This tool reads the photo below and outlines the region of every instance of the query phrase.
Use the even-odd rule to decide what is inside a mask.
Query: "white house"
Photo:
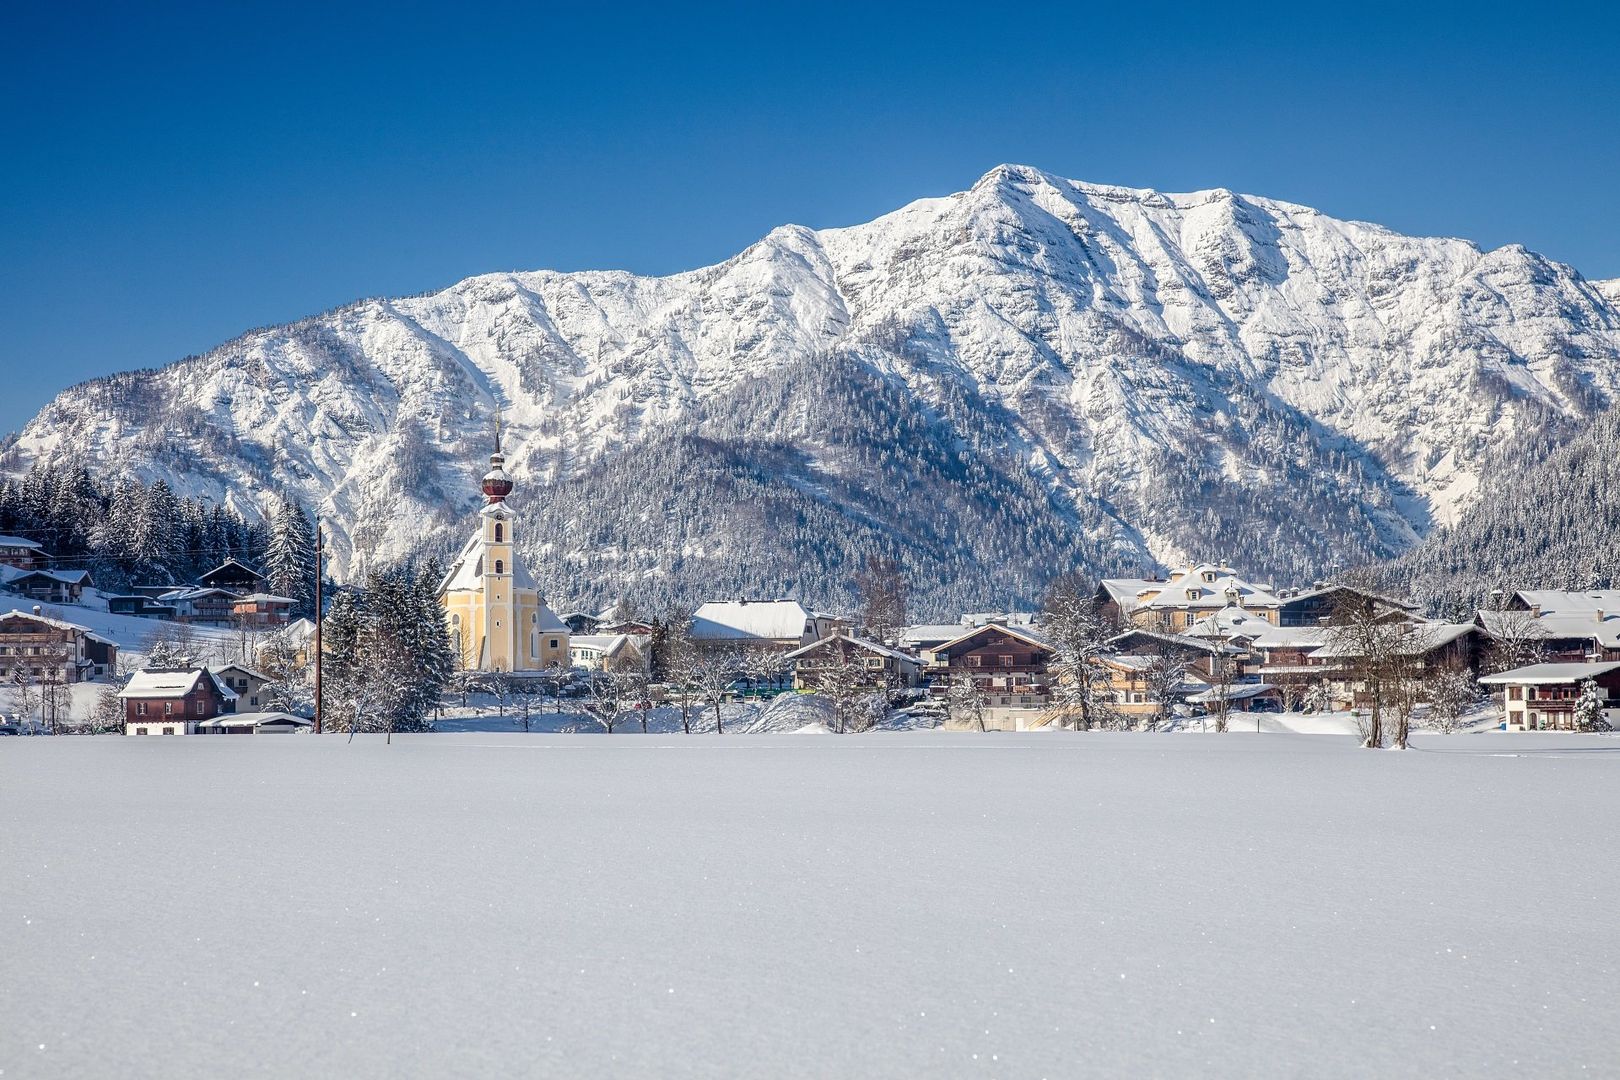
[[[829,636],[837,626],[834,616],[812,612],[795,600],[736,600],[704,603],[694,614],[690,631],[690,640],[702,647],[748,646],[765,647],[789,651]]]
[[[569,637],[569,652],[572,665],[590,670],[621,671],[633,670],[645,673],[649,670],[647,640],[637,635],[621,634],[600,634],[596,635],[575,635]]]
[[[1603,718],[1612,728],[1620,728],[1620,660],[1595,663],[1546,663],[1531,665],[1479,678],[1481,685],[1503,687],[1504,723],[1508,731],[1549,730],[1575,730],[1575,708],[1580,698],[1582,685],[1589,680],[1596,684],[1603,699]]]

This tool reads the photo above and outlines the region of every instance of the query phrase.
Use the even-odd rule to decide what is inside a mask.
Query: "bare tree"
[[[293,713],[302,713],[312,707],[313,695],[308,661],[300,657],[299,651],[282,636],[272,636],[259,651],[258,658],[261,671],[268,680],[264,688],[265,701],[268,708]]]
[[[1461,714],[1479,698],[1479,688],[1471,672],[1461,665],[1451,665],[1437,672],[1428,683],[1426,695],[1431,711],[1431,722],[1436,729],[1445,734],[1455,733]]]
[[[765,683],[776,684],[789,666],[784,655],[780,650],[764,646],[751,646],[742,649],[739,670],[741,674],[749,680],[757,692]]]
[[[586,701],[586,713],[609,734],[613,733],[624,713],[626,700],[624,680],[618,674],[605,670],[592,671],[587,683],[588,695]]]
[[[1419,673],[1420,658],[1428,643],[1427,633],[1404,620],[1380,618],[1380,611],[1372,599],[1346,592],[1336,604],[1326,629],[1327,645],[1338,662],[1353,697],[1359,692],[1365,699],[1368,710],[1364,721],[1360,721],[1364,747],[1378,749],[1384,746],[1386,719],[1393,719],[1397,746],[1404,747],[1417,694],[1414,685]]]
[[[1107,672],[1099,660],[1110,651],[1109,640],[1112,636],[1112,626],[1097,604],[1093,593],[1075,575],[1064,575],[1055,581],[1048,594],[1040,621],[1040,629],[1055,650],[1055,657],[1049,666],[1056,680],[1049,715],[1063,726],[1082,731],[1107,723],[1111,717],[1111,691]]]
[[[10,680],[13,705],[19,716],[26,719],[34,707],[35,697],[30,679],[20,663],[13,668]]]
[[[891,557],[869,555],[861,572],[856,575],[854,582],[861,606],[861,623],[863,631],[880,644],[893,645],[907,624],[907,585],[900,563]]]
[[[673,626],[665,634],[663,647],[657,653],[665,685],[666,696],[676,704],[680,711],[683,732],[692,734],[692,722],[699,705],[705,700],[700,681],[704,663],[702,656],[686,634],[683,623],[678,630]]]
[[[815,678],[817,692],[826,696],[833,706],[835,732],[840,734],[868,729],[876,724],[876,716],[872,699],[878,691],[877,681],[854,646],[842,635],[824,644],[816,653],[818,660]]]
[[[534,680],[526,678],[512,681],[511,691],[514,725],[526,733],[531,732],[534,719],[541,706],[541,702],[537,699],[543,694],[542,687]]]
[[[971,673],[959,672],[951,680],[947,689],[948,715],[954,720],[975,725],[979,731],[985,731],[984,697],[981,689]]]
[[[1214,721],[1217,734],[1229,731],[1232,687],[1237,683],[1237,659],[1229,652],[1229,638],[1222,634],[1205,639],[1217,649],[1210,661],[1210,689],[1211,703],[1210,714]]]
[[[731,695],[733,685],[742,667],[742,658],[736,652],[715,652],[702,657],[694,671],[694,683],[702,700],[714,708],[718,735],[723,733],[722,703]]]
[[[1520,610],[1505,610],[1485,613],[1485,629],[1491,641],[1486,651],[1483,664],[1486,674],[1493,674],[1541,662],[1546,652],[1547,630],[1532,612]]]
[[[1148,698],[1158,709],[1157,713],[1146,718],[1144,726],[1151,731],[1161,720],[1168,717],[1186,677],[1187,664],[1166,644],[1150,655],[1150,662],[1143,672],[1143,679]]]

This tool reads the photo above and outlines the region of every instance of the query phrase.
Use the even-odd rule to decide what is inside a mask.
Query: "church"
[[[461,669],[516,674],[570,666],[569,628],[542,602],[536,581],[523,565],[515,547],[517,518],[505,501],[515,486],[505,471],[497,431],[495,451],[481,485],[486,502],[479,512],[479,527],[450,568],[440,587],[439,596]]]

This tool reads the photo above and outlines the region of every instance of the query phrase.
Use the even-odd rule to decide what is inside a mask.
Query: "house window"
[[[162,730],[162,735],[171,735],[175,733],[173,727],[165,726]]]
[[[494,538],[495,542],[499,543],[503,541],[503,525],[497,521],[494,526]]]
[[[981,666],[982,657],[975,655],[970,655],[965,658],[966,666],[970,668],[977,668]]]
[[[196,714],[200,716],[204,713],[205,707],[204,703],[200,698],[194,702],[194,710]]]
[[[139,736],[144,736],[148,734],[148,728],[144,727],[137,727],[135,730],[135,734]]]
[[[549,648],[556,649],[560,647],[559,639],[554,638],[549,640]]]
[[[999,663],[1002,668],[1011,668],[1014,663],[1014,657],[1011,655],[1003,655],[999,657]]]
[[[136,704],[136,716],[147,716],[147,703],[143,701]]]

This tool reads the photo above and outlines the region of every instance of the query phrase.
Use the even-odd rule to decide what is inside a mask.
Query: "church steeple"
[[[504,456],[501,451],[501,425],[499,409],[495,411],[494,450],[490,458],[490,471],[482,478],[481,487],[488,504],[496,504],[504,501],[513,489],[513,483],[504,470]]]

